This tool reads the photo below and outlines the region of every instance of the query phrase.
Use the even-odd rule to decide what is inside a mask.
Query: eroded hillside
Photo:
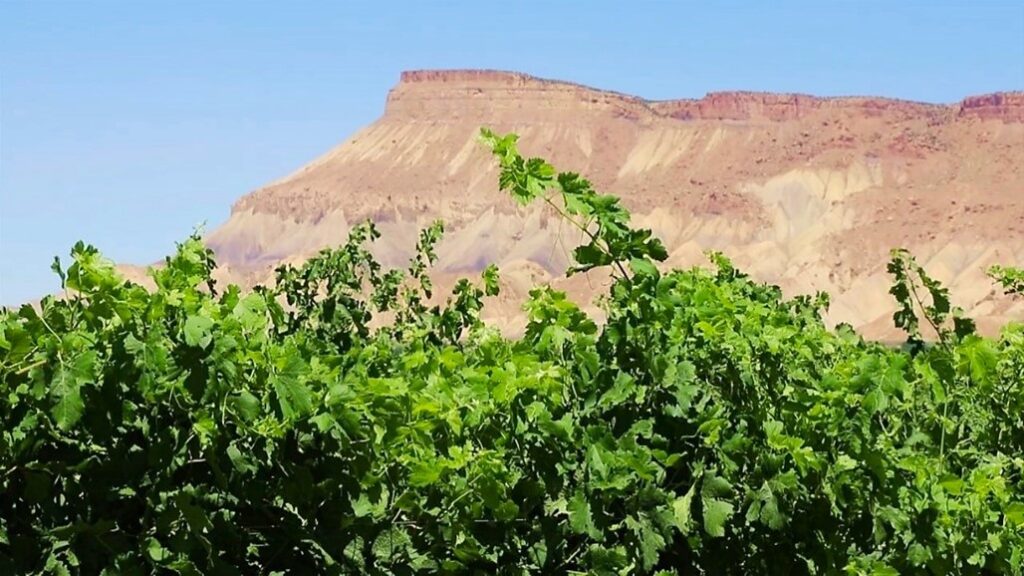
[[[506,291],[487,311],[492,320],[513,331],[520,325],[518,307],[530,284],[551,280],[585,302],[603,287],[602,277],[560,279],[576,239],[552,214],[523,211],[497,192],[495,165],[476,137],[481,126],[520,133],[523,150],[590,177],[600,190],[621,195],[640,224],[653,228],[671,250],[669,265],[702,264],[704,249],[720,249],[761,280],[779,284],[789,294],[826,290],[833,296],[829,320],[852,323],[871,337],[893,338],[885,263],[890,247],[909,247],[935,276],[949,283],[955,302],[977,318],[984,331],[1024,314],[1024,305],[1000,298],[982,271],[989,263],[1024,263],[1024,92],[970,97],[955,105],[933,105],[877,98],[821,98],[799,95],[735,92],[710,94],[699,100],[656,101],[518,74],[486,71],[420,71],[403,73],[380,119],[295,173],[239,199],[228,221],[207,237],[230,279],[247,283],[267,280],[277,263],[303,260],[321,247],[342,242],[351,224],[372,217],[384,233],[375,251],[386,264],[403,265],[411,253],[418,228],[439,217],[448,225],[438,268],[441,279],[479,270],[491,262],[501,265]]]

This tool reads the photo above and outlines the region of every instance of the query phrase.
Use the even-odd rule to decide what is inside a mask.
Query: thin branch
[[[558,206],[547,196],[542,196],[543,200],[550,206],[563,218],[585,233],[603,253],[609,257],[618,269],[624,279],[630,279],[629,275],[622,265],[620,261],[615,258],[607,248],[602,246],[598,243],[600,239],[586,227],[579,223]]]

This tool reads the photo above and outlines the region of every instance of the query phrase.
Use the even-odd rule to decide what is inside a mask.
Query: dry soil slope
[[[1024,316],[1024,305],[997,296],[982,271],[989,263],[1024,263],[1024,92],[970,97],[955,105],[935,105],[876,98],[820,98],[803,95],[736,92],[710,94],[700,100],[656,101],[520,74],[488,71],[418,71],[403,73],[380,119],[293,174],[239,199],[228,221],[208,237],[209,243],[237,278],[264,279],[278,262],[301,260],[323,246],[342,242],[351,223],[373,217],[385,234],[377,251],[388,264],[402,264],[408,258],[418,227],[440,216],[450,229],[441,251],[440,273],[451,276],[478,270],[492,261],[504,267],[509,293],[488,311],[493,320],[515,329],[518,303],[531,282],[552,279],[585,301],[603,285],[600,277],[558,281],[575,238],[549,214],[519,210],[496,192],[496,168],[475,138],[481,125],[521,134],[523,149],[590,177],[601,189],[621,195],[643,225],[652,227],[669,245],[672,265],[700,264],[705,248],[721,249],[760,279],[781,285],[790,294],[824,290],[834,295],[829,320],[850,322],[878,338],[894,337],[884,267],[890,247],[907,246],[941,279],[950,283],[956,301],[989,327]]]

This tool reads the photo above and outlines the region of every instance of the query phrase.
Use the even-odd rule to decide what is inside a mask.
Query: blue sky
[[[302,165],[380,115],[387,91],[405,68],[505,68],[653,98],[698,97],[711,90],[736,89],[804,92],[823,95],[871,94],[935,102],[953,102],[968,94],[1024,88],[1024,3],[1019,1],[647,2],[526,2],[436,1],[262,2],[200,1],[153,2],[0,0],[0,304],[15,304],[56,288],[48,263],[81,238],[120,262],[147,263],[160,259],[197,224],[218,225],[239,196]]]

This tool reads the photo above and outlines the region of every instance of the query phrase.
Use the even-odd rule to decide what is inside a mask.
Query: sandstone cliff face
[[[714,93],[701,99],[652,102],[631,96],[518,74],[489,71],[417,71],[405,73],[389,95],[383,117],[300,170],[237,201],[229,220],[209,236],[208,242],[235,277],[251,281],[268,278],[276,263],[302,260],[321,247],[342,242],[351,223],[372,217],[385,234],[376,251],[384,262],[402,266],[409,256],[419,227],[440,216],[450,230],[440,250],[439,275],[449,277],[478,270],[492,261],[502,266],[508,292],[487,311],[493,320],[513,331],[519,324],[518,306],[530,283],[551,281],[584,301],[602,289],[602,278],[560,279],[576,239],[548,213],[520,210],[496,191],[496,168],[476,138],[480,126],[520,133],[524,152],[547,157],[558,167],[586,174],[602,190],[621,195],[639,223],[654,229],[671,249],[670,265],[702,264],[704,249],[721,249],[761,280],[780,284],[790,295],[824,289],[834,295],[829,320],[863,326],[872,337],[894,337],[884,264],[890,247],[908,246],[939,278],[950,283],[956,303],[975,313],[984,327],[1024,316],[1024,305],[997,296],[981,270],[990,263],[1024,264],[1024,92],[971,97],[956,105],[931,105],[880,98],[820,98],[806,95],[741,92]]]
[[[970,97],[963,100],[960,106],[959,114],[963,117],[970,116],[986,119],[998,119],[1013,122],[1024,122],[1024,93],[1017,92],[1015,93],[999,93]]]

